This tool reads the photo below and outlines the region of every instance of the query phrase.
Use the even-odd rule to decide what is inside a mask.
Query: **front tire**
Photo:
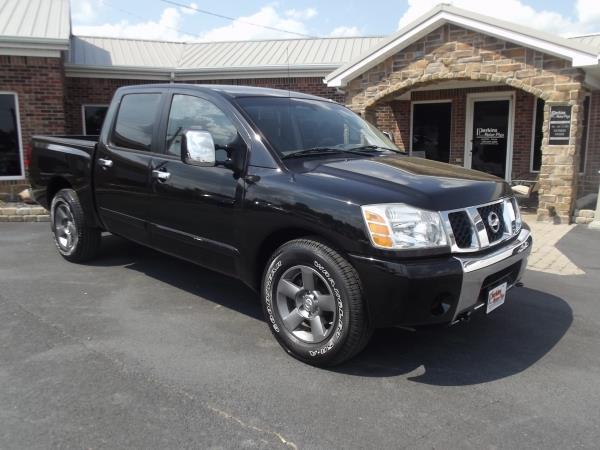
[[[53,232],[55,244],[60,254],[67,260],[71,262],[84,262],[94,258],[97,254],[100,245],[101,237],[101,231],[97,228],[91,227],[86,224],[83,209],[75,191],[71,189],[61,189],[54,197],[52,201],[50,210],[51,226]]]
[[[362,296],[360,279],[354,268],[337,252],[323,243],[309,239],[297,239],[282,245],[270,259],[263,277],[262,290],[262,301],[264,313],[273,335],[288,353],[300,360],[319,367],[335,366],[351,358],[361,351],[367,343],[372,333]]]

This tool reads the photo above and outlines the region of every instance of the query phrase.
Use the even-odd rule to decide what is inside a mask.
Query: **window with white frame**
[[[83,131],[84,135],[99,135],[101,131],[102,125],[108,109],[108,105],[92,104],[84,105],[83,104],[82,109]]]
[[[531,159],[531,172],[539,172],[541,167],[542,159],[542,149],[544,110],[545,103],[542,99],[536,98],[535,103]],[[585,172],[586,159],[587,155],[587,146],[589,130],[589,121],[591,101],[591,95],[586,95],[583,102],[582,132],[581,145],[581,150],[579,154],[578,168],[580,173]]]
[[[22,149],[17,95],[13,93],[0,92],[0,180],[21,179],[24,175],[23,156]]]
[[[589,129],[589,121],[591,101],[591,95],[586,95],[583,102],[582,132],[581,143],[581,150],[579,153],[579,172],[581,173],[585,172],[586,159],[587,155],[587,148]]]
[[[533,130],[531,156],[531,165],[530,172],[539,172],[541,167],[542,159],[542,147],[543,133],[544,111],[545,101],[536,97],[534,100],[534,109]],[[517,177],[521,177],[523,174],[517,174]]]

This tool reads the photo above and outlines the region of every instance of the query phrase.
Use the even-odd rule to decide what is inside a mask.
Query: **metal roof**
[[[341,65],[353,59],[381,41],[383,37],[323,38],[191,43],[169,42],[113,38],[75,36],[71,37],[71,48],[67,70],[68,75],[98,72],[120,71],[121,73],[143,71],[150,77],[161,71],[178,72],[189,75],[203,73],[213,78],[216,74],[251,74],[279,71],[283,73],[289,69],[294,74],[301,72],[305,74],[312,73],[323,76]]]
[[[90,66],[122,67],[127,66],[149,68],[165,68],[169,69],[177,67],[178,62],[181,58],[185,44],[173,42],[149,41],[140,40],[93,37],[82,37],[72,36],[69,59],[69,63]]]
[[[382,37],[356,37],[354,38],[326,38],[273,40],[229,42],[218,42],[187,44],[185,48],[179,68],[184,69],[227,67],[252,67],[283,66],[288,64],[292,66],[305,65],[340,65],[359,55],[380,41]]]
[[[36,41],[63,41],[68,44],[70,33],[70,21],[69,0],[0,0],[0,40],[7,40],[14,39]]]

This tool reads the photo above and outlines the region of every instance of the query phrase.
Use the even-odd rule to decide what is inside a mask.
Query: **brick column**
[[[542,162],[540,173],[539,202],[537,214],[537,220],[550,221],[557,223],[570,223],[573,208],[577,193],[577,182],[581,139],[582,107],[581,96],[579,92],[575,95],[571,95],[577,99],[569,102],[546,102],[544,110],[544,116],[542,150]],[[572,106],[571,114],[570,137],[568,144],[562,145],[549,145],[550,111],[551,106],[559,106],[568,105]]]

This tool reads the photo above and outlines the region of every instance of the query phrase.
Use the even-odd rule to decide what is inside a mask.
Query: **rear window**
[[[152,136],[159,107],[161,96],[159,93],[154,94],[129,94],[122,97],[111,141],[116,146],[132,149],[150,151],[152,142]]]

